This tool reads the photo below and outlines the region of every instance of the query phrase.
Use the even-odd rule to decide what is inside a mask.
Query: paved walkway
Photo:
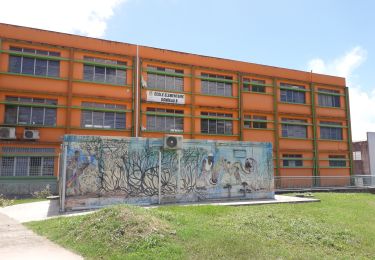
[[[82,257],[75,254],[53,243],[47,239],[37,235],[30,230],[26,228],[20,223],[1,213],[0,214],[0,259],[5,259],[9,260],[18,259],[29,259],[27,260],[36,259],[41,260],[45,259],[64,260],[84,259]],[[23,214],[19,211],[19,215]]]

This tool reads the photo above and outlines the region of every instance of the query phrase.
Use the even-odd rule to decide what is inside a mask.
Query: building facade
[[[62,138],[64,134],[139,137],[161,137],[167,134],[178,134],[187,139],[237,140],[273,143],[275,176],[349,176],[352,172],[351,134],[348,89],[343,78],[269,66],[178,52],[142,46],[4,24],[0,24],[0,111],[1,137],[0,178],[17,179],[55,178],[58,172]]]

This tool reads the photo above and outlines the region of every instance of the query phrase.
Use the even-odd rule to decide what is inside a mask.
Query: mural
[[[69,135],[64,137],[64,143],[67,147],[66,174],[66,208],[91,207],[117,203],[152,204],[157,203],[186,202],[228,198],[273,198],[273,179],[272,148],[271,143],[234,142],[195,140],[183,140],[183,150],[168,150],[162,149],[163,139],[99,137],[101,136],[73,136]]]

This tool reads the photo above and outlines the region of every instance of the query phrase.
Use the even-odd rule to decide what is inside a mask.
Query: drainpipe
[[[160,149],[159,151],[159,162],[158,177],[158,204],[161,204],[161,164],[162,154]]]
[[[67,152],[67,146],[65,143],[63,146],[64,151],[63,152],[63,162],[62,179],[62,189],[61,200],[60,211],[63,212],[65,211],[65,205],[66,187],[66,176]]]
[[[139,132],[139,47],[140,46],[136,45],[136,102],[135,119],[135,137],[138,137],[139,135],[138,130]]]

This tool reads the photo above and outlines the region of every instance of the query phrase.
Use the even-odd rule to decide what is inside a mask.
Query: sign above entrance
[[[184,104],[185,104],[185,94],[171,93],[167,92],[155,91],[151,90],[147,90],[147,101],[157,102],[162,103]]]

